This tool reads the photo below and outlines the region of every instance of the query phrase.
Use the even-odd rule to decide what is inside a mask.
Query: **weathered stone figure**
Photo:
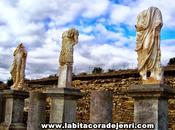
[[[78,43],[78,38],[79,34],[78,30],[77,30],[73,28],[68,30],[64,32],[63,31],[62,38],[62,46],[59,59],[60,66],[59,69],[59,74],[58,87],[63,88],[67,87],[71,87],[72,81],[72,74],[73,58],[73,50],[74,45]]]
[[[74,45],[78,43],[78,37],[79,35],[78,30],[77,30],[73,28],[63,32],[62,37],[62,46],[59,59],[60,66],[59,67],[59,71],[58,86],[53,88],[48,89],[45,93],[51,98],[50,117],[50,123],[62,123],[66,122],[69,123],[76,122],[76,112],[77,100],[83,96],[80,90],[81,89],[79,89],[72,87],[72,77],[73,57],[73,49]],[[70,129],[73,130],[75,129]]]
[[[25,70],[26,62],[27,52],[25,48],[22,43],[20,44],[19,44],[14,52],[13,57],[14,55],[14,60],[12,66],[11,65],[11,70],[10,72],[13,80],[13,84],[11,88],[11,89],[18,90],[23,86],[25,74]]]
[[[78,43],[78,38],[79,34],[78,30],[77,30],[73,28],[68,30],[64,32],[63,31],[62,38],[62,45],[59,61],[60,65],[62,66],[66,64],[72,64],[73,62],[73,46]]]
[[[151,74],[149,79],[151,79],[155,81],[161,81],[162,77],[162,70],[160,61],[161,57],[160,44],[160,34],[161,28],[163,24],[161,11],[157,8],[155,7],[151,7],[146,10],[145,10],[138,14],[137,18],[136,29],[137,32],[136,37],[136,51],[138,55],[138,69],[143,80],[147,80],[147,71],[150,71],[151,73]]]

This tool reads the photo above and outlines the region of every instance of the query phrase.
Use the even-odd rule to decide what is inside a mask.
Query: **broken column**
[[[112,102],[112,92],[103,90],[104,91],[92,91],[90,101],[90,123],[108,123],[112,122],[112,105],[113,107]]]
[[[28,119],[27,122],[27,130],[42,130],[41,125],[41,123],[46,123],[46,98],[45,94],[44,94],[40,92],[30,92],[29,101]]]
[[[79,89],[73,88],[72,85],[72,76],[73,56],[73,47],[77,42],[78,44],[78,36],[79,34],[77,30],[75,29],[70,29],[62,33],[62,47],[59,60],[60,65],[59,70],[59,74],[58,85],[56,88],[50,89],[47,91],[46,92],[49,97],[51,97],[51,101],[50,118],[50,123],[62,123],[66,122],[69,123],[76,122],[76,112],[77,100],[82,97],[82,94]]]

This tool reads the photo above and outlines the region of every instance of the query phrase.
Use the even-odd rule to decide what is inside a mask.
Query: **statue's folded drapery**
[[[162,17],[161,13],[159,9],[155,7],[151,7],[146,10],[145,10],[140,13],[139,14],[137,18],[136,31],[137,29],[136,44],[136,50],[138,54],[138,69],[143,79],[144,79],[148,78],[146,76],[147,71],[151,71],[151,77],[155,78],[155,79],[159,80],[160,72],[160,58],[161,54],[160,49],[160,31],[163,24]]]
[[[14,55],[14,59],[13,63],[11,67],[11,71],[10,72],[13,80],[13,84],[12,89],[20,89],[22,86],[24,82],[25,72],[26,59],[27,55],[27,50],[26,52],[25,48],[21,42],[21,45],[20,43],[14,52],[13,57]]]

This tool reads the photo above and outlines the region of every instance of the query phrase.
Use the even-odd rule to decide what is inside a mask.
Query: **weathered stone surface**
[[[147,79],[147,71],[151,71],[151,73],[150,77],[153,78],[157,83],[157,80],[161,82],[161,80],[163,81],[162,77],[163,78],[162,74],[163,74],[160,61],[161,57],[160,44],[160,31],[163,24],[161,11],[157,8],[155,7],[151,7],[139,13],[137,17],[136,29],[137,33],[136,38],[136,49],[138,56],[138,69],[143,80],[150,80],[152,79]]]
[[[5,99],[5,111],[4,113],[5,117],[4,121],[0,124],[0,130],[26,130],[26,128],[23,122],[24,103],[24,99],[28,97],[28,93],[23,91],[11,90],[4,90],[3,92],[3,96]]]
[[[59,76],[60,78],[58,80],[58,86],[59,88],[66,87],[71,87],[72,85],[72,73],[73,57],[73,49],[74,45],[78,43],[78,38],[79,34],[78,30],[75,29],[73,28],[68,30],[64,32],[63,31],[62,38],[62,46],[59,59],[59,65],[60,63],[59,72]]]
[[[79,89],[71,88],[65,87],[67,88],[59,88],[51,89],[45,92],[47,95],[47,96],[51,98],[50,116],[50,123],[61,123],[65,122],[69,123],[76,122],[76,112],[77,100],[83,96]]]
[[[173,98],[175,93],[175,89],[173,89],[166,85],[162,84],[147,84],[143,85],[135,85],[128,89],[127,91],[129,96],[131,96],[135,98],[158,98],[156,97],[163,98],[167,98],[165,99]]]
[[[90,123],[107,123],[112,122],[112,92],[108,91],[93,91],[91,92],[90,109]]]
[[[72,65],[68,64],[69,65],[64,65],[60,66],[59,71],[59,75],[58,86],[59,88],[68,87],[72,87]]]
[[[69,123],[76,122],[76,104],[77,106],[76,100],[67,99],[61,98],[63,99],[58,99],[54,97],[53,99],[52,97],[51,105],[52,103],[50,113],[50,122],[53,123],[61,123],[65,122]]]
[[[46,91],[43,92],[47,94],[47,96],[52,97],[60,98],[67,99],[78,99],[82,97],[83,95],[80,90],[81,89],[75,88],[71,87],[73,88],[53,88],[49,89]]]
[[[42,123],[46,123],[46,113],[45,115],[46,111],[46,95],[42,93],[36,92],[30,92],[29,101],[28,119],[27,124],[27,130],[42,130],[40,124]]]
[[[63,31],[62,38],[62,46],[59,59],[60,66],[63,66],[68,64],[72,65],[73,63],[73,46],[78,43],[78,38],[79,34],[78,30],[77,30],[73,28],[72,28],[68,30],[64,32]]]
[[[155,127],[154,130],[168,130],[168,98],[172,97],[175,93],[175,91],[167,86],[158,84],[152,84],[154,85],[149,85],[135,86],[131,87],[128,91],[128,95],[134,98],[135,99],[134,104],[134,122],[139,123],[154,123]]]
[[[73,77],[73,87],[78,88],[83,92],[87,93],[86,94],[83,98],[79,99],[77,103],[77,121],[86,123],[89,122],[90,118],[90,97],[91,91],[98,90],[108,90],[113,92],[113,122],[133,122],[134,118],[134,99],[124,94],[123,91],[129,89],[131,86],[136,85],[141,85],[142,81],[140,77],[138,72],[135,70],[119,70],[114,73],[94,75],[88,74],[84,76],[79,76]],[[30,86],[26,88],[30,91],[44,91],[44,90],[49,88],[53,85],[57,85],[58,81],[58,77],[48,77],[50,78],[46,78],[35,80],[30,81],[30,83],[35,84],[40,84],[44,86],[38,87],[30,87]],[[165,74],[165,84],[166,84],[172,88],[175,88],[175,70],[173,66],[169,66],[165,68],[164,76]],[[172,128],[172,130],[175,130],[175,99],[168,99],[169,109],[168,115],[169,119],[169,128]],[[48,110],[48,115],[49,117],[49,112],[50,102],[49,100],[47,104]]]
[[[20,90],[24,84],[25,71],[26,61],[27,56],[27,52],[25,48],[22,43],[20,44],[19,44],[14,52],[13,57],[14,55],[14,60],[12,65],[11,67],[11,71],[10,71],[13,81],[13,86],[12,84],[11,89],[18,90]]]
[[[137,123],[154,123],[155,127],[155,129],[153,130],[167,130],[168,128],[168,103],[166,99],[142,99],[138,99],[135,101],[134,112],[134,121]]]
[[[3,122],[4,118],[4,104],[5,106],[4,102],[3,95],[1,91],[0,94],[0,123]]]

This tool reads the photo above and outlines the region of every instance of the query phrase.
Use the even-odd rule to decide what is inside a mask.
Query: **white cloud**
[[[89,27],[85,27],[79,28],[85,33],[89,33],[93,31],[93,27],[91,26],[87,26]]]
[[[121,23],[128,20],[128,17],[131,13],[131,8],[128,6],[123,5],[119,5],[115,4],[117,5],[112,5],[111,8],[111,13],[110,17],[113,22],[116,23]]]
[[[31,15],[33,20],[41,20],[48,17],[48,16],[58,25],[63,25],[74,20],[75,20],[76,17],[81,16],[88,18],[94,18],[104,14],[108,7],[109,1],[107,0],[84,0],[76,0],[66,1],[66,2],[63,0],[48,0],[47,2],[43,2],[43,0],[30,0],[23,1],[25,0],[20,0],[18,4],[18,8],[19,8],[21,12],[25,12],[23,14],[25,17],[25,13]],[[28,17],[28,20],[31,20],[31,17]],[[42,7],[41,5],[42,2]],[[92,3],[93,1],[93,5]]]
[[[125,46],[119,47],[114,44],[94,44],[90,46],[87,45],[89,44],[83,44],[80,49],[75,49],[74,59],[76,68],[79,68],[79,71],[83,72],[84,71],[88,71],[89,67],[91,67],[91,69],[96,66],[100,66],[106,70],[114,67],[115,65],[115,68],[119,68],[118,69],[123,67],[123,64],[128,64],[128,66],[133,67],[131,68],[136,67],[136,54],[134,50],[124,47]]]
[[[140,0],[137,1],[131,2],[123,4],[118,4],[112,5],[110,16],[111,22],[117,24],[124,23],[134,27],[138,13],[150,7],[150,6],[154,6],[159,8],[161,10],[163,18],[165,28],[166,27],[170,27],[175,26],[174,19],[175,11],[174,13],[175,7],[175,5],[173,1],[171,0],[165,0],[167,1],[161,0],[144,0],[144,2]]]
[[[41,0],[0,0],[0,31],[1,29],[0,36],[0,80],[6,80],[10,76],[9,72],[10,66],[13,60],[13,52],[19,42],[23,42],[28,51],[28,56],[27,60],[26,73],[27,78],[37,78],[47,76],[47,75],[57,73],[58,67],[58,60],[61,44],[61,36],[64,31],[71,27],[78,28],[80,33],[79,38],[79,43],[75,48],[74,58],[75,62],[76,72],[89,70],[89,66],[104,65],[102,66],[105,70],[114,66],[121,66],[125,64],[129,64],[129,67],[136,67],[136,58],[137,56],[134,50],[135,46],[135,37],[128,35],[120,24],[130,25],[125,28],[132,32],[135,23],[137,14],[144,9],[146,9],[150,6],[156,6],[160,8],[162,12],[164,21],[165,29],[174,27],[175,25],[174,19],[175,13],[174,14],[175,6],[172,0],[157,0],[153,1],[151,0],[128,2],[127,0],[120,4],[115,4],[107,0],[72,0],[68,1],[62,0],[49,0],[45,1]],[[162,40],[162,59],[163,63],[167,63],[169,58],[173,57],[175,48],[174,45],[175,38],[172,37],[172,40]],[[115,29],[110,31],[107,27],[115,25]]]
[[[162,60],[162,64],[165,65],[168,63],[170,58],[175,57],[175,53],[173,52],[175,52],[175,48],[174,43],[175,43],[175,39],[170,39],[168,40],[162,40],[161,43],[161,50]]]
[[[79,36],[79,42],[81,43],[90,41],[95,40],[95,37],[93,35],[89,35],[81,34]]]
[[[0,42],[3,43],[9,40],[10,39],[9,35],[10,36],[8,32],[6,30],[5,32],[5,28],[2,26],[1,25],[0,30],[4,30],[3,31],[0,31],[0,37],[1,35]]]
[[[5,81],[6,84],[7,79],[10,78],[9,73],[6,69],[2,68],[0,68],[1,78],[0,77],[1,81]]]
[[[92,0],[94,1],[88,0],[84,0],[85,10],[82,15],[87,18],[94,18],[101,15],[105,14],[108,8],[109,2],[108,0]]]

